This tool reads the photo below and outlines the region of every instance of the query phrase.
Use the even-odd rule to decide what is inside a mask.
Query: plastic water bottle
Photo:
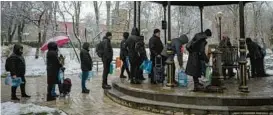
[[[178,80],[179,86],[183,87],[187,87],[188,83],[188,78],[184,71],[181,70],[178,74]]]

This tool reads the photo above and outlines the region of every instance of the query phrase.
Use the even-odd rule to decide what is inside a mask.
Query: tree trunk
[[[106,1],[107,13],[107,19],[106,23],[107,27],[107,31],[110,31],[110,13],[111,1]]]
[[[41,45],[41,20],[39,20],[38,23],[38,44],[36,48],[35,59],[38,59],[39,57],[39,50],[40,52],[39,48]]]
[[[93,1],[94,8],[96,17],[96,23],[97,27],[96,32],[98,34],[100,30],[99,23],[99,12],[98,5],[97,1]],[[100,39],[100,34],[98,37],[99,41]]]
[[[12,42],[12,40],[14,36],[17,26],[15,23],[14,27],[13,24],[12,19],[11,22],[8,28],[8,43],[11,44]],[[13,28],[11,27],[13,26]]]
[[[22,43],[23,33],[23,29],[24,31],[25,24],[24,19],[23,21],[19,23],[17,30],[18,38],[18,42],[21,43]]]

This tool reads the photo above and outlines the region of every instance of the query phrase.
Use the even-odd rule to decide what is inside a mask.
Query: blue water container
[[[186,73],[182,70],[180,70],[178,74],[178,82],[180,87],[187,87],[188,85],[188,78]]]

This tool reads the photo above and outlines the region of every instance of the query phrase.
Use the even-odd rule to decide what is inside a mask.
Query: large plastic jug
[[[178,74],[178,80],[179,86],[183,87],[187,87],[188,85],[188,78],[186,74],[183,70],[180,70]]]

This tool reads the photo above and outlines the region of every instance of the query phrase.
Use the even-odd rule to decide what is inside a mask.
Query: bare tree
[[[96,33],[99,33],[100,30],[99,23],[100,25],[99,21],[100,17],[99,16],[99,11],[98,2],[97,1],[93,1],[94,8],[95,12],[96,20],[97,30],[96,28]],[[98,36],[98,39],[100,39],[100,36]]]
[[[107,27],[107,31],[110,31],[110,11],[111,5],[111,1],[106,1],[107,13],[107,18],[106,23]]]

